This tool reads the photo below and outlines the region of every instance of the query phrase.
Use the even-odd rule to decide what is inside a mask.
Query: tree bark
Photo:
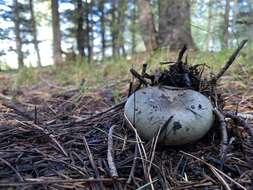
[[[86,0],[85,7],[86,5],[86,12],[85,10],[86,14],[85,16],[86,24],[86,39],[88,55],[88,63],[91,64],[92,64],[93,60],[93,6],[92,2],[93,1],[89,2]]]
[[[124,45],[124,40],[125,24],[126,24],[125,21],[125,17],[126,7],[127,9],[126,1],[124,0],[119,0],[118,9],[118,24],[117,22],[118,28],[117,26],[118,30],[117,29],[118,36],[117,34],[118,38],[117,41],[118,47],[120,51],[119,50],[119,55],[121,55],[120,52],[121,51],[123,56],[126,56],[126,51]]]
[[[57,65],[62,65],[63,61],[62,58],[61,41],[61,33],[60,28],[59,13],[58,9],[59,7],[58,0],[51,0],[52,17],[52,21],[53,37],[53,56],[54,64]]]
[[[190,0],[180,0],[176,1],[172,0],[159,0],[159,42],[160,46],[170,47],[170,49],[175,50],[180,49],[186,44],[188,48],[190,48],[195,49],[195,45],[193,41],[191,33],[190,14]]]
[[[133,0],[133,8],[131,14],[131,30],[130,28],[131,32],[131,54],[134,54],[135,53],[136,45],[136,20],[137,16],[136,9],[135,0]]]
[[[105,33],[105,17],[104,2],[105,4],[104,0],[100,0],[99,3],[99,10],[101,14],[100,17],[100,29],[101,41],[102,47],[101,46],[102,50],[101,48],[102,54],[102,61],[105,57],[106,44]]]
[[[156,35],[156,31],[154,21],[153,15],[151,11],[150,5],[148,0],[137,0],[137,4],[139,13],[139,20],[140,28],[142,36],[146,49],[147,52],[150,52],[154,50],[158,47]]]
[[[234,0],[233,16],[233,23],[232,28],[233,26],[233,32],[235,35],[236,31],[236,22],[238,14],[238,0]]]
[[[112,0],[111,11],[112,18],[111,21],[111,27],[110,25],[111,31],[111,37],[112,51],[112,55],[113,57],[117,57],[119,54],[118,55],[119,50],[118,52],[117,41],[118,37],[117,34],[118,36],[117,29],[118,31],[117,26],[118,28],[117,22],[116,15],[117,17],[116,12],[116,0]]]
[[[205,50],[207,51],[209,50],[209,46],[211,39],[212,33],[211,35],[212,23],[212,0],[209,0],[208,5],[208,16],[207,31],[207,36],[205,46]]]
[[[29,0],[29,5],[31,18],[32,34],[33,38],[33,42],[37,57],[37,64],[40,68],[42,66],[41,61],[40,53],[38,44],[37,33],[37,27],[36,20],[34,14],[33,0]]]
[[[236,22],[236,20],[238,13],[238,0],[234,0],[234,18],[233,16],[234,22]]]
[[[223,37],[223,46],[221,47],[226,48],[228,48],[228,42],[229,34],[228,30],[229,26],[229,20],[230,4],[230,0],[226,0],[226,4],[224,18],[224,22]]]
[[[76,40],[79,56],[81,60],[82,61],[84,57],[85,39],[84,40],[85,34],[85,32],[83,27],[84,21],[84,12],[83,1],[81,0],[77,0],[76,10],[77,16],[77,21],[76,19],[77,25]]]
[[[16,47],[16,51],[18,59],[18,67],[20,68],[24,67],[24,61],[23,63],[24,56],[22,50],[22,42],[20,34],[20,22],[19,7],[18,0],[13,0],[13,7],[14,25],[15,39]]]

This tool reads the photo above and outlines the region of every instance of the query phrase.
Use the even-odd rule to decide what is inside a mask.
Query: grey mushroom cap
[[[159,137],[159,143],[167,145],[181,145],[191,143],[196,141],[203,137],[206,134],[213,124],[214,120],[213,107],[209,99],[200,93],[194,90],[163,86],[160,87],[157,86],[153,87],[149,87],[141,89],[137,91],[129,97],[124,108],[125,114],[132,124],[135,126],[138,133],[144,140],[151,140],[156,135],[158,130],[166,123],[171,116],[173,116],[169,123],[165,127],[162,131]]]

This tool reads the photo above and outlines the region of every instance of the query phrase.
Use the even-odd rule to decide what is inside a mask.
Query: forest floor
[[[232,123],[229,130],[233,137],[223,169],[220,169],[219,150],[219,140],[215,139],[214,133],[210,133],[203,139],[194,145],[173,148],[169,147],[158,149],[154,158],[150,176],[142,170],[147,163],[143,159],[150,161],[151,152],[147,151],[147,157],[139,156],[133,131],[125,128],[122,112],[124,106],[120,102],[127,97],[131,76],[128,70],[133,67],[140,72],[143,63],[147,61],[138,57],[134,60],[127,61],[123,60],[111,61],[103,65],[99,64],[92,66],[67,65],[60,69],[52,66],[40,69],[25,69],[18,72],[0,73],[0,187],[15,187],[24,186],[30,188],[38,187],[42,189],[49,187],[57,189],[81,189],[85,187],[92,189],[104,189],[108,188],[121,189],[127,188],[132,189],[145,186],[175,189],[204,188],[219,188],[223,186],[227,189],[241,188],[247,189],[253,185],[253,170],[252,166],[253,148],[247,139],[247,133],[240,127],[240,134],[234,131]],[[225,110],[236,111],[248,118],[248,122],[253,126],[253,69],[243,64],[243,58],[239,58],[221,80],[219,86],[225,101]],[[112,125],[117,127],[114,131],[114,159],[119,176],[112,176],[107,160],[108,147],[107,142]],[[213,54],[209,60],[214,73],[225,61],[227,54],[222,58],[217,58]],[[163,61],[168,57],[158,58],[154,56],[150,62],[150,68],[154,69],[159,61]],[[196,60],[203,64],[201,57],[195,55],[195,59],[189,58],[189,62],[196,64]],[[151,148],[145,143],[145,149]]]

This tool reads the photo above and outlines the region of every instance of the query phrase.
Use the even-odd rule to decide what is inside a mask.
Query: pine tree
[[[191,20],[190,7],[191,5],[189,0],[184,0],[176,1],[170,0],[162,1],[164,0],[159,0],[159,38],[160,46],[163,46],[170,47],[170,49],[174,50],[182,48],[183,45],[186,44],[188,48],[195,48],[195,45],[192,38],[191,29],[191,23],[190,25]]]
[[[29,7],[31,18],[31,31],[33,38],[33,42],[37,57],[37,64],[40,68],[42,66],[41,63],[41,59],[40,54],[39,47],[38,43],[39,44],[37,37],[37,25],[34,13],[34,8],[33,6],[34,2],[33,0],[29,0]]]
[[[230,4],[230,0],[226,0],[225,12],[224,17],[224,21],[223,36],[223,42],[222,47],[224,48],[228,48],[228,42],[229,34],[228,30],[229,26],[229,20]]]
[[[58,65],[62,65],[63,61],[62,57],[61,40],[60,22],[59,15],[58,6],[59,8],[58,0],[51,0],[52,22],[53,40],[53,56],[54,64],[60,66]]]

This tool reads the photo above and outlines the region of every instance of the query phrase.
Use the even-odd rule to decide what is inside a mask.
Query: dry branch
[[[89,160],[94,171],[95,175],[95,176],[98,180],[100,177],[98,170],[98,169],[95,162],[92,154],[90,150],[89,146],[85,137],[86,136],[83,136],[83,140],[86,152],[88,155]],[[99,182],[100,186],[101,189],[105,189],[103,184],[101,181]]]
[[[32,121],[34,120],[34,115],[30,113],[28,113],[26,109],[17,103],[15,103],[12,101],[2,101],[2,104],[6,107],[14,110],[14,112],[15,110],[17,114],[24,117],[25,118],[29,120],[33,120]]]
[[[115,126],[112,126],[109,131],[108,138],[108,146],[107,155],[108,165],[110,169],[110,173],[112,178],[115,179],[119,177],[118,174],[116,166],[114,162],[114,157],[113,142],[113,130]]]
[[[40,179],[37,178],[33,179],[24,179],[27,181],[23,182],[3,183],[0,183],[0,187],[14,187],[32,185],[42,185],[59,184],[66,184],[83,183],[95,183],[99,182],[99,183],[103,182],[110,183],[114,182],[115,180],[116,179],[108,178],[99,178],[77,179],[54,179],[56,180],[48,179]],[[127,180],[124,178],[118,178],[116,181],[122,182]]]
[[[211,81],[214,85],[219,79],[219,78],[223,76],[223,75],[226,71],[231,65],[241,50],[247,42],[249,40],[243,40],[238,47],[229,58],[228,60],[222,68],[211,80]]]
[[[139,80],[141,84],[143,84],[147,86],[148,84],[149,86],[149,82],[146,81],[143,76],[138,73],[138,72],[131,68],[130,70],[131,74]]]
[[[131,183],[131,179],[135,178],[134,177],[134,174],[136,166],[136,164],[137,158],[136,160],[138,153],[138,147],[139,146],[135,145],[135,149],[134,154],[133,162],[130,173],[128,179],[126,183],[129,184]]]
[[[110,107],[107,109],[103,111],[93,115],[87,118],[79,118],[72,123],[73,124],[75,124],[91,120],[92,119],[100,116],[104,114],[115,110],[116,109],[120,108],[124,106],[126,102],[126,100],[124,100],[119,103],[115,105]]]
[[[184,54],[185,53],[187,49],[186,45],[184,45],[182,49],[180,51],[178,56],[177,63],[181,62]]]
[[[224,115],[217,109],[215,107],[214,112],[218,119],[219,123],[219,128],[221,136],[220,151],[220,156],[223,162],[226,158],[226,157],[228,146],[228,141],[227,126],[226,124]]]

